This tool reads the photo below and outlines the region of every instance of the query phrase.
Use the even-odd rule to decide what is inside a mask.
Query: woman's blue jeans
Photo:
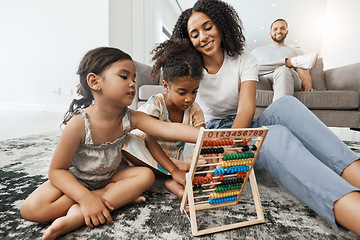
[[[261,149],[257,160],[255,164],[255,170],[264,170],[268,172],[278,180],[289,192],[316,212],[329,222],[341,228],[336,223],[333,208],[335,202],[343,196],[353,191],[359,191],[359,189],[351,185],[340,176],[343,170],[353,162],[360,158],[350,150],[350,149],[309,110],[299,101],[295,98],[291,96],[286,96],[279,99],[270,105],[257,120],[252,123],[251,127],[257,127],[266,126],[269,130]],[[230,116],[229,118],[221,120],[214,120],[206,124],[208,128],[231,128],[235,116]]]

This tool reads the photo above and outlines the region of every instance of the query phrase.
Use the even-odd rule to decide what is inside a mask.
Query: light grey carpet
[[[186,215],[182,215],[179,210],[180,201],[166,190],[163,185],[164,178],[158,178],[153,186],[143,194],[149,199],[146,203],[126,206],[112,213],[114,221],[113,225],[107,224],[94,229],[83,227],[60,238],[61,239],[186,239],[334,239],[360,239],[350,232],[342,232],[321,219],[318,215],[293,197],[271,176],[264,172],[256,172],[258,185],[266,222],[261,224],[208,235],[194,238],[191,234],[190,223]],[[19,208],[22,202],[33,190],[47,179],[47,173],[51,157],[58,140],[58,135],[54,134],[38,135],[0,142],[0,239],[40,239],[44,231],[49,225],[29,222],[22,219],[19,212]],[[250,188],[247,186],[241,198],[240,204],[234,207],[219,210],[198,212],[199,227],[206,227],[249,219],[255,216]],[[346,142],[356,153],[360,155],[360,144],[353,142]]]

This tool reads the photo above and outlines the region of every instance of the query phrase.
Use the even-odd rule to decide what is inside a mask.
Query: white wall
[[[131,55],[134,60],[147,64],[151,64],[151,58],[150,51],[154,48],[161,38],[162,24],[169,28],[170,34],[178,16],[181,12],[175,0],[134,0],[130,1],[126,0],[109,0],[109,8],[110,16],[109,25],[110,37],[109,42],[110,46],[118,47]]]
[[[326,0],[300,0],[302,1],[294,0],[255,0],[251,1],[241,0],[228,0],[229,3],[234,6],[243,22],[247,46],[246,49],[250,51],[259,46],[270,45],[272,42],[269,35],[271,23],[276,19],[281,18],[285,19],[288,23],[289,27],[289,33],[286,39],[286,44],[299,48],[305,53],[316,52],[320,52],[322,39],[323,25],[325,12]]]
[[[123,0],[109,0],[109,45],[113,47],[117,47],[124,51],[132,56],[133,46],[133,40],[132,36],[133,28],[133,1]]]
[[[90,49],[108,44],[108,8],[107,1],[89,0],[0,0],[0,7],[0,53],[1,83],[0,106],[4,107],[41,110],[60,111],[67,109],[71,100],[77,95],[73,94],[78,80],[76,73],[77,67],[83,55]]]
[[[360,0],[344,0],[340,1],[336,0],[328,0],[327,3],[324,30],[324,36],[322,44],[321,53],[324,58],[324,68],[329,69],[355,63],[360,62],[360,47],[359,43],[360,39],[360,29],[359,25],[360,21]]]

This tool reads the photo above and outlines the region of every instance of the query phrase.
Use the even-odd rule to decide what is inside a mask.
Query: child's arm
[[[52,184],[69,197],[79,204],[87,226],[91,227],[105,223],[106,219],[112,223],[112,219],[108,209],[112,210],[113,208],[109,203],[102,198],[94,194],[86,188],[75,178],[73,174],[68,171],[80,143],[84,141],[85,135],[85,131],[83,119],[82,119],[80,115],[74,117],[69,122],[62,132],[60,139],[53,156],[49,170],[49,178]]]
[[[153,118],[145,113],[137,111],[131,110],[131,120],[132,128],[137,128],[150,135],[164,139],[168,140],[188,142],[195,143],[198,137],[199,129],[184,124],[178,123],[170,123],[161,121]]]
[[[182,171],[170,160],[161,147],[158,143],[156,138],[146,134],[145,137],[145,142],[147,147],[154,158],[157,162],[169,172],[174,180],[180,184],[184,186],[185,186],[185,176],[186,172]]]

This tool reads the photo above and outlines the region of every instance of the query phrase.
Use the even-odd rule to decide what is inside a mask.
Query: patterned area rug
[[[317,214],[293,197],[273,178],[265,172],[256,172],[259,191],[266,222],[261,224],[198,237],[192,237],[190,223],[186,215],[182,215],[179,210],[180,201],[166,190],[163,185],[164,179],[158,178],[153,186],[143,194],[148,199],[147,203],[126,206],[112,213],[114,221],[112,225],[108,224],[92,229],[85,226],[58,239],[178,239],[328,239],[360,239],[350,232],[342,232],[321,219]],[[49,225],[29,222],[22,219],[19,212],[19,208],[22,202],[33,190],[47,179],[47,173],[51,157],[59,137],[56,133],[47,135],[39,135],[0,142],[0,239],[40,239],[44,231]],[[238,206],[209,211],[202,211],[197,214],[199,228],[206,228],[250,219],[256,217],[251,191],[248,183]],[[360,144],[355,142],[345,142],[353,151],[360,155]]]

